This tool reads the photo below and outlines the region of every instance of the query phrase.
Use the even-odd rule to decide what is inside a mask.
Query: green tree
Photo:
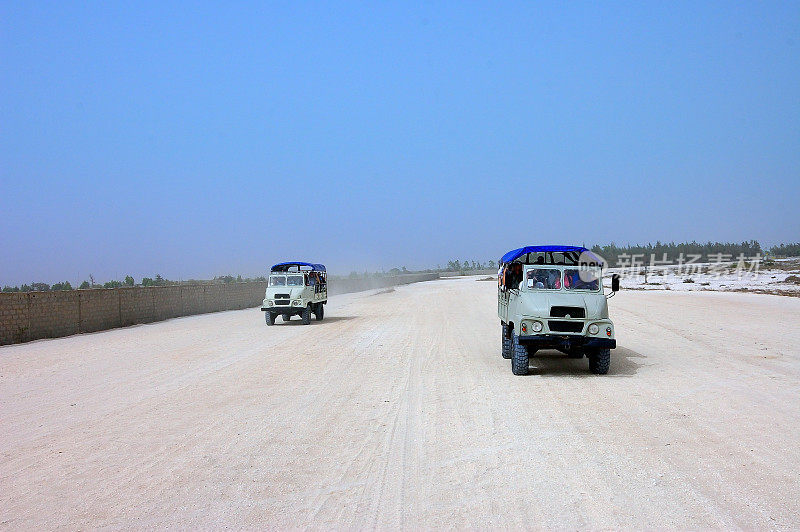
[[[89,289],[90,287],[90,286],[89,282],[85,280],[80,284],[79,289]]]
[[[73,289],[69,281],[66,281],[52,285],[51,290],[55,291],[60,290],[71,290]]]
[[[795,257],[800,256],[800,242],[796,243],[781,244],[774,246],[769,250],[770,254],[776,257]]]
[[[143,279],[142,277],[141,285],[146,287],[149,286],[155,286],[155,283],[153,279],[148,277],[144,277]]]
[[[127,274],[124,280],[124,285],[129,287],[133,287],[135,285],[135,281],[133,277]]]

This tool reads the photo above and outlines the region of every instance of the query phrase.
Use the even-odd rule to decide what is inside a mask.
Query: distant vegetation
[[[87,289],[133,287],[138,286],[142,287],[184,285],[225,284],[258,281],[265,281],[266,277],[245,278],[240,275],[234,276],[228,275],[216,277],[211,280],[198,280],[174,281],[163,278],[160,274],[156,274],[154,278],[144,277],[138,285],[132,276],[128,275],[122,281],[114,280],[103,283],[96,283],[91,275],[89,280],[85,280],[78,285],[78,289]],[[38,282],[16,286],[4,286],[2,292],[24,292],[70,290],[74,289],[69,280],[51,285]]]
[[[352,271],[348,276],[338,276],[330,275],[329,278],[347,278],[354,279],[375,278],[415,273],[435,273],[454,272],[465,273],[497,268],[494,260],[489,260],[484,262],[473,260],[457,260],[450,260],[444,268],[441,264],[435,268],[415,270],[410,270],[405,266],[392,268],[388,271],[366,272],[358,272]]]
[[[743,254],[747,258],[759,255],[764,256],[765,252],[757,241],[753,240],[740,243],[727,243],[715,242],[699,243],[694,241],[687,243],[666,243],[656,242],[655,244],[618,246],[613,243],[603,246],[595,245],[591,249],[598,254],[612,265],[618,263],[620,255],[641,255],[648,258],[653,254],[657,260],[662,260],[665,254],[668,260],[675,261],[681,256],[700,255],[705,258],[719,254],[730,256],[733,260]]]
[[[757,255],[776,258],[791,257],[800,257],[800,242],[779,244],[765,251],[755,239],[739,243],[706,242],[670,243],[655,242],[655,244],[619,246],[613,243],[603,246],[595,245],[590,248],[612,264],[618,263],[621,255],[640,255],[647,257],[654,255],[660,261],[666,253],[668,260],[674,261],[682,254],[686,257],[693,255],[700,255],[705,258],[719,254],[729,256],[734,260],[742,254],[748,259]],[[163,278],[159,273],[152,278],[144,277],[138,284],[132,276],[128,275],[121,281],[113,280],[100,284],[95,282],[93,276],[77,285],[79,289],[129,287],[140,286],[145,287],[156,286],[218,284],[226,284],[267,280],[264,276],[252,278],[228,275],[215,277],[211,280],[198,280],[174,281]],[[439,265],[435,268],[420,270],[408,270],[405,266],[379,272],[352,272],[346,277],[353,278],[381,277],[414,273],[471,272],[496,269],[497,263],[493,260],[484,261],[454,259],[447,262],[446,266]],[[4,286],[2,292],[58,291],[75,289],[68,280],[51,285],[37,281],[19,286]]]
[[[777,246],[773,246],[769,251],[771,255],[777,258],[794,257],[800,257],[800,242],[796,243],[782,244]]]

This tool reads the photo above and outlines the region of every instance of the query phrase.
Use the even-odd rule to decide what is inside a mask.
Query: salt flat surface
[[[736,263],[717,264],[703,263],[680,268],[673,266],[661,266],[650,268],[646,279],[642,271],[634,275],[619,268],[610,268],[605,272],[609,276],[614,273],[624,274],[620,283],[623,288],[645,290],[708,291],[751,291],[755,293],[771,293],[800,296],[800,259],[774,261],[779,267],[767,265],[756,268],[749,264],[741,270],[735,270]]]
[[[404,286],[389,292],[350,294],[333,298],[322,323],[265,326],[262,312],[252,309],[181,318],[159,323],[0,348],[0,526],[4,528],[260,527],[367,528],[467,527],[648,528],[800,528],[800,333],[800,298],[717,292],[623,291],[609,301],[619,341],[608,376],[590,376],[586,360],[572,360],[550,351],[531,359],[532,375],[516,378],[500,355],[500,327],[496,315],[495,283],[459,278]]]

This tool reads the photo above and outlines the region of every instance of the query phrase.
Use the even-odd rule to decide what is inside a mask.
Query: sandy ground
[[[297,321],[268,328],[257,309],[188,317],[154,324],[0,348],[0,524],[1,528],[188,527],[544,527],[575,528],[628,527],[800,528],[800,299],[766,295],[624,291],[610,301],[619,341],[608,376],[590,376],[586,360],[570,360],[549,351],[532,360],[532,376],[514,377],[500,354],[500,328],[495,313],[495,283],[461,278],[403,286],[392,292],[351,294],[332,299],[324,322],[303,326]]]

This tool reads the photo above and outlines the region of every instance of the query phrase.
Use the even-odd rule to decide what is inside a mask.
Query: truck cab
[[[501,323],[502,345],[502,357],[512,361],[512,372],[516,375],[528,374],[529,357],[541,349],[558,349],[572,358],[588,358],[590,372],[597,374],[607,374],[610,364],[610,350],[616,347],[614,324],[609,318],[607,299],[619,290],[619,277],[612,276],[610,295],[604,293],[602,270],[605,265],[603,260],[586,248],[573,246],[529,246],[510,251],[501,257],[498,275],[498,314]]]
[[[321,264],[302,262],[284,262],[272,266],[261,310],[265,313],[265,320],[267,325],[274,325],[276,318],[280,315],[285,323],[290,321],[292,316],[299,315],[305,325],[310,324],[312,313],[318,322],[324,319],[324,306],[327,302],[327,274],[325,266]]]

